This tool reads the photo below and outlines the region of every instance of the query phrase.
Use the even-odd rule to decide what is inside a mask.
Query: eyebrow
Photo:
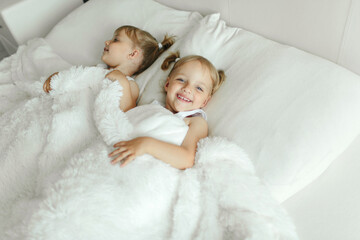
[[[121,32],[122,31],[119,31],[114,33],[114,37],[119,37]]]
[[[210,91],[211,91],[211,86],[207,86],[209,85],[202,83],[197,84],[202,88],[207,90]]]
[[[201,81],[199,81],[201,82],[197,81],[194,83],[200,86],[200,87],[208,89],[210,92],[212,88],[212,86],[208,85],[205,83]],[[187,77],[185,74],[179,72],[179,73],[176,74],[175,77],[176,75],[175,79],[179,78],[183,78],[184,77],[188,79],[188,75]]]

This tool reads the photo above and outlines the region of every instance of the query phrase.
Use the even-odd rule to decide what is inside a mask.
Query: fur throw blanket
[[[111,165],[107,155],[112,149],[112,144],[123,139],[129,139],[139,136],[149,136],[180,145],[187,131],[186,123],[159,105],[143,105],[123,114],[118,108],[122,87],[117,83],[104,78],[107,70],[97,67],[72,67],[53,78],[52,85],[53,90],[50,95],[42,94],[42,84],[45,79],[34,75],[33,80],[17,77],[22,70],[16,67],[28,60],[34,66],[38,61],[39,52],[50,51],[44,40],[38,40],[26,47],[20,48],[18,53],[0,64],[2,86],[8,86],[7,92],[1,87],[1,96],[9,105],[1,105],[0,166],[0,233],[3,239],[196,239],[287,239],[297,239],[293,224],[282,207],[271,197],[269,192],[256,175],[251,162],[243,151],[236,144],[221,137],[209,137],[199,141],[194,167],[182,172],[148,155],[140,156],[124,168]],[[33,71],[35,67],[27,67]]]

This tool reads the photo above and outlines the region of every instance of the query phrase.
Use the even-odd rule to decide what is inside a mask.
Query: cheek
[[[206,103],[208,99],[208,96],[203,96],[205,95],[202,96],[198,99],[202,99],[199,101],[202,103]]]
[[[109,48],[109,50],[113,53],[119,53],[119,50],[122,48],[120,46],[116,45],[112,44],[114,45],[110,45]]]
[[[167,88],[167,92],[171,92],[171,93],[176,91],[176,85],[173,83],[169,83]]]

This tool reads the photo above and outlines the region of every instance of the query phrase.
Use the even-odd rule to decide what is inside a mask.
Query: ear
[[[211,99],[211,95],[209,96],[208,97],[201,106],[200,108],[204,108],[210,100]]]
[[[134,59],[138,57],[140,54],[140,50],[136,48],[130,53],[129,52],[129,57],[130,59]]]
[[[169,84],[170,79],[169,78],[168,76],[164,86],[165,92],[167,92]]]

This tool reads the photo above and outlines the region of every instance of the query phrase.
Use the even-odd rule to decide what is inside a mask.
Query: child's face
[[[174,71],[167,79],[165,86],[165,91],[167,92],[166,99],[166,108],[175,113],[177,112],[188,111],[196,109],[203,108],[211,98],[212,85],[213,85],[208,69],[203,67],[199,61],[194,60],[186,63],[181,66]]]
[[[125,32],[125,30],[121,30],[121,31],[117,33],[115,32],[113,39],[105,41],[105,46],[102,57],[102,61],[110,67],[113,68],[117,67],[124,64],[127,60],[128,62],[131,57],[131,53],[132,55],[134,51],[134,45],[132,41],[127,35]]]

